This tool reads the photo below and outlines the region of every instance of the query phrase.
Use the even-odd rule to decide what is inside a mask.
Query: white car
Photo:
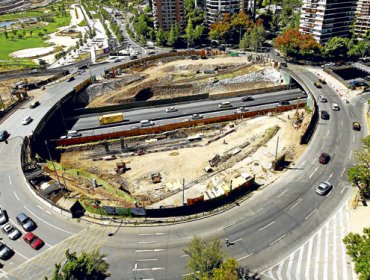
[[[154,124],[154,122],[149,120],[144,120],[140,121],[141,128],[142,127],[153,126]]]
[[[332,104],[332,109],[335,111],[339,111],[340,109],[338,105],[339,104],[333,103]]]
[[[176,112],[177,110],[177,108],[173,107],[168,107],[166,110],[167,113],[172,112]]]
[[[7,222],[7,218],[6,214],[2,208],[0,208],[0,224],[3,224]]]
[[[192,117],[193,120],[202,119],[203,117],[203,115],[199,114],[193,114]]]
[[[11,240],[14,240],[20,237],[21,236],[21,232],[16,228],[9,223],[3,225],[2,230]]]
[[[223,102],[219,104],[219,108],[228,108],[232,107],[231,103],[229,102]]]
[[[29,116],[27,116],[27,117],[23,119],[22,123],[23,125],[27,125],[31,122],[32,122],[33,119]]]
[[[237,114],[243,113],[248,111],[248,109],[244,107],[242,107],[238,108],[235,112]]]

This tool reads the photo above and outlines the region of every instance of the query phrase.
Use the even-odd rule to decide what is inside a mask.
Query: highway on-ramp
[[[229,255],[238,259],[239,263],[260,271],[272,265],[293,250],[327,220],[333,212],[351,193],[349,184],[346,180],[346,171],[353,163],[353,151],[359,148],[363,132],[351,131],[352,120],[362,120],[362,110],[356,101],[346,105],[328,85],[318,90],[312,85],[316,78],[312,73],[302,70],[298,74],[315,94],[324,94],[330,102],[318,105],[330,113],[330,120],[320,120],[315,133],[306,151],[298,162],[273,184],[255,192],[251,198],[223,213],[195,221],[174,225],[160,226],[107,228],[90,225],[84,222],[68,219],[51,211],[32,195],[26,184],[20,165],[20,152],[22,137],[29,134],[44,114],[76,84],[87,77],[87,73],[77,77],[76,81],[57,84],[50,88],[39,98],[41,105],[35,109],[29,109],[27,103],[1,124],[1,129],[7,129],[11,134],[7,144],[0,142],[1,207],[7,211],[11,222],[15,223],[15,217],[20,211],[30,215],[38,225],[36,232],[47,244],[39,252],[33,251],[23,240],[11,241],[3,234],[3,241],[16,250],[16,254],[11,259],[5,262],[4,270],[11,275],[1,274],[12,279],[41,279],[42,273],[60,259],[54,256],[56,249],[60,251],[68,248],[71,240],[78,240],[73,244],[85,244],[84,250],[93,249],[95,243],[87,244],[88,237],[97,236],[96,243],[108,254],[107,258],[111,266],[112,279],[181,279],[186,272],[186,262],[188,258],[182,250],[195,234],[206,239],[218,238],[222,241],[227,237],[235,244],[225,249]],[[335,186],[328,196],[318,196],[314,190],[318,183],[325,180],[329,181]],[[333,156],[328,165],[321,165],[318,161],[318,155],[324,151]],[[21,120],[29,114],[35,119],[29,126],[22,127]],[[101,73],[107,66],[101,65],[91,70],[93,74]],[[342,110],[333,112],[329,106],[333,102],[338,103]],[[35,266],[42,261],[43,266]],[[85,241],[76,237],[85,237]]]

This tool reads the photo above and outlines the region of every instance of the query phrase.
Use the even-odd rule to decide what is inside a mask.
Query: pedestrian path
[[[346,203],[311,237],[291,254],[281,261],[272,267],[261,273],[263,279],[288,280],[353,280],[358,279],[353,269],[353,265],[350,258],[346,253],[345,245],[342,241],[344,237],[350,230],[349,211]]]

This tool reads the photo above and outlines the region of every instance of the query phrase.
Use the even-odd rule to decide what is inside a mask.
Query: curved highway
[[[176,225],[145,227],[120,227],[112,234],[113,229],[100,228],[105,233],[99,236],[99,243],[103,251],[107,253],[113,279],[149,278],[154,279],[181,279],[186,272],[187,257],[182,250],[195,234],[209,240],[216,238],[222,239],[229,238],[235,245],[225,249],[229,255],[238,259],[239,263],[260,271],[270,266],[293,250],[327,220],[331,213],[351,194],[351,189],[346,181],[346,170],[353,162],[352,151],[359,148],[363,132],[352,131],[351,125],[353,120],[362,120],[362,110],[357,109],[362,105],[355,101],[347,105],[325,84],[322,89],[316,89],[312,83],[318,79],[308,71],[300,70],[299,74],[313,93],[326,95],[329,102],[319,104],[320,109],[327,110],[330,114],[330,120],[320,120],[315,133],[306,151],[294,167],[267,189],[256,191],[251,198],[227,212],[204,219]],[[4,270],[12,274],[7,276],[14,279],[35,279],[36,272],[43,273],[47,267],[51,268],[58,258],[46,257],[41,266],[37,267],[25,274],[20,274],[20,267],[24,270],[27,263],[37,262],[41,256],[51,254],[56,247],[60,251],[72,246],[69,240],[75,236],[89,234],[88,224],[65,218],[44,207],[30,192],[24,179],[19,157],[22,139],[26,135],[30,134],[45,113],[76,84],[88,77],[86,72],[71,83],[63,82],[50,88],[38,99],[42,105],[35,109],[29,109],[27,104],[2,123],[1,128],[10,131],[9,143],[0,142],[1,205],[7,212],[10,220],[14,225],[16,216],[20,211],[30,215],[36,222],[39,227],[35,231],[47,244],[38,252],[31,249],[23,240],[11,241],[3,234],[3,241],[15,250],[16,254],[9,260],[5,262]],[[335,186],[328,196],[318,196],[314,190],[318,183],[327,180]],[[318,155],[324,151],[333,157],[327,166],[318,163]],[[28,114],[35,120],[30,125],[23,127],[20,122]],[[101,65],[92,69],[92,74],[100,74],[107,66]],[[332,102],[339,104],[341,111],[332,111],[330,107]],[[86,244],[86,250],[95,248],[93,244]],[[40,257],[22,263],[36,255]]]

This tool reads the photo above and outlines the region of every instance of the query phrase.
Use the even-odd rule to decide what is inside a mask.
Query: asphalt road
[[[218,116],[234,114],[239,107],[245,107],[248,111],[252,111],[276,107],[280,101],[289,101],[294,105],[299,97],[300,102],[305,102],[307,95],[299,89],[291,89],[272,93],[255,95],[253,101],[249,101],[243,102],[240,97],[222,99],[220,100],[205,100],[192,102],[181,104],[173,104],[177,111],[168,113],[166,112],[167,106],[159,106],[147,108],[138,108],[134,110],[108,112],[103,114],[116,113],[123,113],[125,119],[122,123],[100,126],[98,119],[101,115],[87,116],[79,116],[77,121],[71,130],[83,131],[84,135],[92,134],[93,128],[96,134],[98,128],[98,133],[133,129],[137,129],[141,120],[150,120],[154,121],[154,125],[160,125],[184,121],[186,119],[190,120],[192,115],[196,113],[202,114],[204,118]],[[232,107],[228,108],[219,108],[219,103],[229,101]]]
[[[360,141],[364,136],[364,131],[358,132],[351,131],[352,120],[362,120],[361,105],[355,100],[349,104],[343,104],[342,100],[325,84],[322,89],[317,89],[312,85],[316,78],[310,73],[302,70],[298,73],[315,94],[324,94],[328,99],[329,103],[320,103],[320,109],[326,109],[330,114],[330,120],[320,120],[313,138],[303,156],[278,180],[272,185],[255,192],[251,198],[227,212],[204,219],[178,225],[155,227],[121,227],[112,237],[106,237],[111,228],[99,227],[93,235],[85,223],[67,219],[45,208],[30,192],[26,186],[19,160],[21,137],[29,134],[49,108],[67,93],[69,88],[88,76],[88,72],[78,77],[76,81],[61,83],[47,89],[39,99],[41,105],[35,109],[29,109],[26,105],[1,124],[1,129],[7,129],[11,134],[7,144],[0,142],[1,206],[7,211],[11,222],[15,221],[15,216],[22,211],[31,216],[38,225],[36,232],[47,244],[39,252],[33,251],[23,240],[11,241],[2,233],[4,242],[16,250],[16,255],[6,262],[3,270],[11,273],[10,279],[34,279],[63,256],[46,257],[51,254],[79,244],[86,250],[101,247],[103,251],[108,253],[108,260],[111,266],[112,279],[131,279],[140,277],[154,279],[180,279],[186,272],[186,262],[188,258],[182,250],[195,234],[206,239],[228,239],[235,244],[225,249],[229,255],[238,259],[239,263],[260,271],[271,266],[298,247],[305,239],[317,230],[350,194],[350,188],[346,180],[346,171],[353,163],[353,150],[360,148]],[[328,196],[318,196],[314,191],[317,184],[328,179],[335,187]],[[316,159],[323,150],[333,156],[328,165],[320,165]],[[23,127],[20,122],[28,114],[35,119],[30,125]],[[92,74],[101,73],[107,65],[100,65],[92,69]],[[330,107],[331,102],[336,102],[341,107],[341,111],[333,112]],[[99,238],[100,242],[87,241],[95,235]],[[33,267],[41,258],[43,265]],[[70,239],[77,240],[71,246]],[[20,271],[29,272],[21,275]]]

